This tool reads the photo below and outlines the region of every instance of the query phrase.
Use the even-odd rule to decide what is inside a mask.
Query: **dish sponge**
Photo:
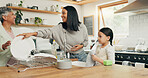
[[[112,61],[110,60],[104,60],[103,62],[104,66],[111,66],[112,65]]]

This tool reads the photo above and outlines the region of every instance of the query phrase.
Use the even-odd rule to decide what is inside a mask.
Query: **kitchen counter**
[[[132,52],[126,51],[117,51],[114,53],[119,53],[132,54],[137,54],[144,55],[148,55],[148,53],[146,52],[142,52],[130,51]]]
[[[102,66],[96,66],[87,68],[81,67],[77,67],[75,66],[74,65],[72,69],[64,70],[57,69],[55,66],[40,68],[26,70],[26,71],[18,73],[16,69],[9,67],[0,67],[0,78],[148,78],[148,70],[146,68],[140,69],[128,66],[115,65],[111,66],[106,66],[100,65]]]

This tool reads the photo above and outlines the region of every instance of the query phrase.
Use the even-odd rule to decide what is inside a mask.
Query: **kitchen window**
[[[121,1],[120,3],[114,4],[116,3],[112,4],[114,3],[108,4],[106,4],[98,7],[101,9],[99,10],[101,19],[102,19],[103,25],[102,23],[102,28],[103,26],[111,28],[113,30],[115,37],[119,37],[122,38],[128,36],[129,32],[129,17],[128,15],[124,13],[120,14],[115,14],[114,12],[122,8],[127,5],[127,2],[123,2]]]

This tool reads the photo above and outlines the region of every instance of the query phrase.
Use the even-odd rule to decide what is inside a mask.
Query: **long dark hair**
[[[113,34],[113,32],[110,28],[106,27],[101,29],[100,28],[100,32],[104,33],[106,36],[110,36],[109,42],[110,40],[110,45],[112,46]]]
[[[75,31],[79,31],[79,30],[78,26],[82,23],[79,21],[78,15],[76,9],[72,6],[67,6],[62,9],[66,9],[68,11],[67,14],[67,22],[65,23],[66,22],[61,22],[62,25],[64,29],[70,28],[68,29]]]

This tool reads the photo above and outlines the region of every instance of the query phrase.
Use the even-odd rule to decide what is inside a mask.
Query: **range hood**
[[[148,12],[148,0],[137,0],[133,2],[126,6],[121,9],[118,10],[114,13],[118,13],[129,12],[140,13],[144,13]]]

